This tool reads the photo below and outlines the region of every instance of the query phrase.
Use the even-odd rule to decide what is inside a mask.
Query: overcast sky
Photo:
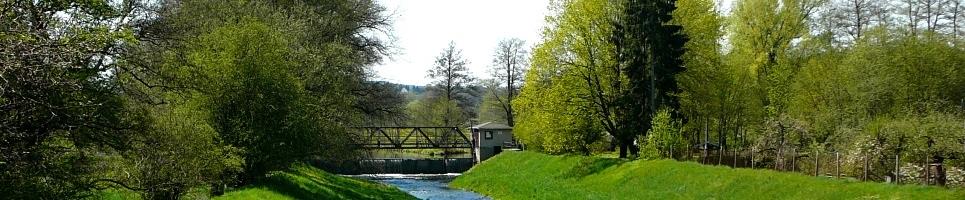
[[[425,76],[432,65],[434,59],[450,41],[454,41],[458,49],[462,49],[464,57],[469,60],[470,75],[479,78],[489,78],[488,68],[491,64],[493,52],[499,39],[516,37],[525,40],[528,47],[540,39],[540,32],[547,12],[548,0],[381,0],[382,5],[395,14],[393,27],[396,38],[395,44],[398,54],[374,67],[377,72],[377,79],[398,83],[418,85],[424,85],[432,82]]]
[[[464,57],[469,60],[470,75],[477,78],[489,78],[489,66],[491,66],[494,49],[500,39],[516,37],[525,40],[527,46],[531,47],[541,39],[541,31],[544,24],[544,18],[548,13],[549,0],[379,0],[394,16],[393,33],[396,37],[395,45],[397,54],[374,67],[378,79],[402,84],[425,85],[431,82],[426,75],[435,57],[453,40],[457,48],[462,49]]]

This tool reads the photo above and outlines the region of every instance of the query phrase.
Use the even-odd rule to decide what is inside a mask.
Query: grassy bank
[[[244,187],[213,198],[221,200],[248,199],[271,200],[308,199],[412,199],[416,198],[396,188],[378,183],[335,175],[305,164],[299,164],[286,171],[276,172],[250,186]],[[110,189],[98,192],[87,199],[140,199],[137,193],[128,190]],[[206,195],[207,190],[186,194],[182,199],[209,199]]]
[[[231,191],[214,199],[234,199],[415,199],[414,197],[394,187],[368,181],[338,176],[307,165],[296,165],[289,170],[271,174],[268,178],[248,187],[235,191]]]
[[[763,170],[735,169],[668,160],[625,162],[619,159],[575,156],[552,156],[529,152],[505,152],[478,165],[452,182],[452,186],[478,192],[496,199],[965,199],[965,191],[912,185],[898,185],[878,183],[862,183]]]

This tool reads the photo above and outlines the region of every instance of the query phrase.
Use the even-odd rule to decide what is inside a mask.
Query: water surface
[[[449,182],[459,175],[450,173],[452,174],[377,174],[355,175],[349,176],[352,177],[376,181],[394,186],[420,199],[429,200],[441,200],[445,199],[458,200],[488,200],[491,199],[480,194],[467,191],[448,187]]]

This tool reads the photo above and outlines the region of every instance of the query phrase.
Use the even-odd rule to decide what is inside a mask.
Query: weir
[[[434,174],[461,173],[466,171],[473,166],[473,158],[373,158],[358,160],[353,167],[345,167],[337,169],[335,173],[348,175],[359,174]]]

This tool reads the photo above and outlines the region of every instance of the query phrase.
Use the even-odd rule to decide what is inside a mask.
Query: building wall
[[[487,159],[495,155],[494,152],[496,146],[502,147],[507,142],[512,142],[513,138],[512,131],[503,129],[496,130],[488,129],[480,129],[478,133],[477,145],[477,149],[478,161],[482,161]],[[492,131],[492,138],[488,139],[485,137],[487,131]],[[504,151],[507,149],[503,148],[502,150]]]
[[[513,138],[511,130],[491,130],[481,129],[479,133],[480,139],[480,146],[484,147],[501,146],[506,142],[512,142]],[[491,139],[486,139],[485,136],[487,131],[491,131],[493,136]]]

